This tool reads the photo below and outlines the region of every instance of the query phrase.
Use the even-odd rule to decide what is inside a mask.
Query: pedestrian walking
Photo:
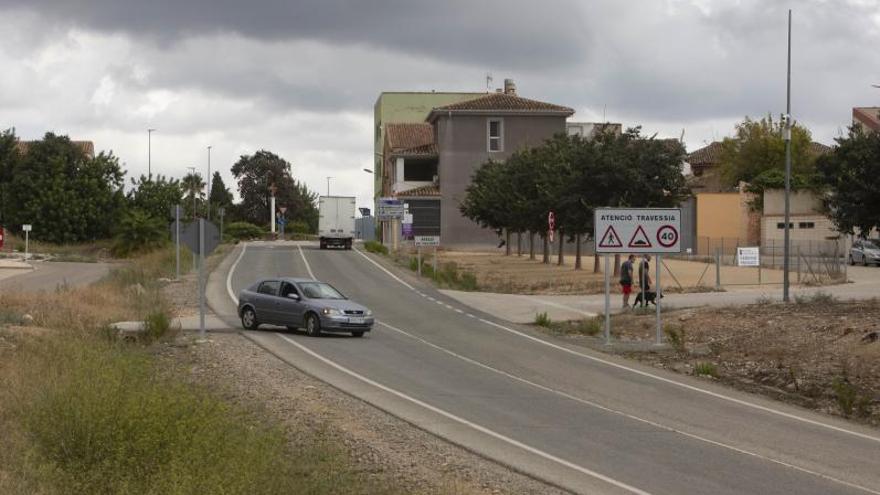
[[[647,293],[650,291],[651,284],[650,267],[651,256],[646,253],[640,263],[638,271],[639,284],[641,296],[638,300],[642,306],[646,306],[648,301]]]
[[[628,309],[629,305],[630,294],[632,293],[632,288],[634,269],[633,263],[635,259],[634,255],[630,254],[627,259],[622,263],[621,268],[620,278],[619,282],[621,286],[623,295],[623,307]]]

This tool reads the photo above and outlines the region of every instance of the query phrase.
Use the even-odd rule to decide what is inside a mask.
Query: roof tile
[[[423,186],[412,189],[405,191],[399,192],[394,195],[397,197],[405,197],[409,198],[422,197],[437,197],[442,196],[438,187],[434,185],[429,186]]]
[[[481,97],[436,108],[433,111],[479,111],[483,110],[488,111],[519,111],[552,112],[565,113],[569,115],[573,114],[574,110],[568,107],[542,102],[521,97],[514,94],[498,93],[491,93]]]

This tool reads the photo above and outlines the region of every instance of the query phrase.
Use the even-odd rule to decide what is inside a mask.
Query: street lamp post
[[[334,178],[335,177],[328,177],[330,176],[326,177],[327,181],[327,196],[331,195],[330,194],[330,180]]]
[[[197,177],[195,172],[197,167],[187,167],[191,172],[191,194],[193,197],[193,220],[195,221],[197,217],[196,214],[197,209],[196,196],[196,183]],[[194,268],[198,266],[198,260],[197,255],[195,251],[193,251],[193,266]]]
[[[207,146],[208,156],[208,170],[207,183],[207,220],[210,221],[211,219],[211,199],[210,195],[211,191],[211,153],[212,145]]]
[[[789,277],[790,261],[790,201],[791,179],[791,101],[790,97],[791,83],[791,8],[788,12],[787,82],[786,111],[783,133],[785,142],[785,187],[784,210],[784,234],[783,301],[787,303],[790,299],[789,295],[790,283]]]
[[[152,128],[148,128],[148,179],[152,180],[151,179],[151,136],[152,132],[156,131],[156,129]]]

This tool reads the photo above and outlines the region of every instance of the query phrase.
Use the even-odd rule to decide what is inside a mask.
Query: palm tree
[[[196,213],[199,209],[198,204],[204,201],[204,193],[205,183],[200,174],[196,173],[189,173],[182,178],[181,185],[186,194],[184,204],[185,209],[189,209],[188,214],[196,219]]]

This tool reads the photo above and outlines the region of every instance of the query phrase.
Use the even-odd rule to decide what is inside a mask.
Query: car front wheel
[[[849,264],[852,266],[856,265],[855,264],[855,262],[851,254],[849,257]]]
[[[306,318],[305,325],[307,334],[310,336],[317,337],[321,335],[321,326],[320,321],[317,315],[310,313]]]
[[[256,315],[253,309],[248,307],[242,311],[241,318],[242,324],[245,329],[251,330],[255,330],[259,325]]]

